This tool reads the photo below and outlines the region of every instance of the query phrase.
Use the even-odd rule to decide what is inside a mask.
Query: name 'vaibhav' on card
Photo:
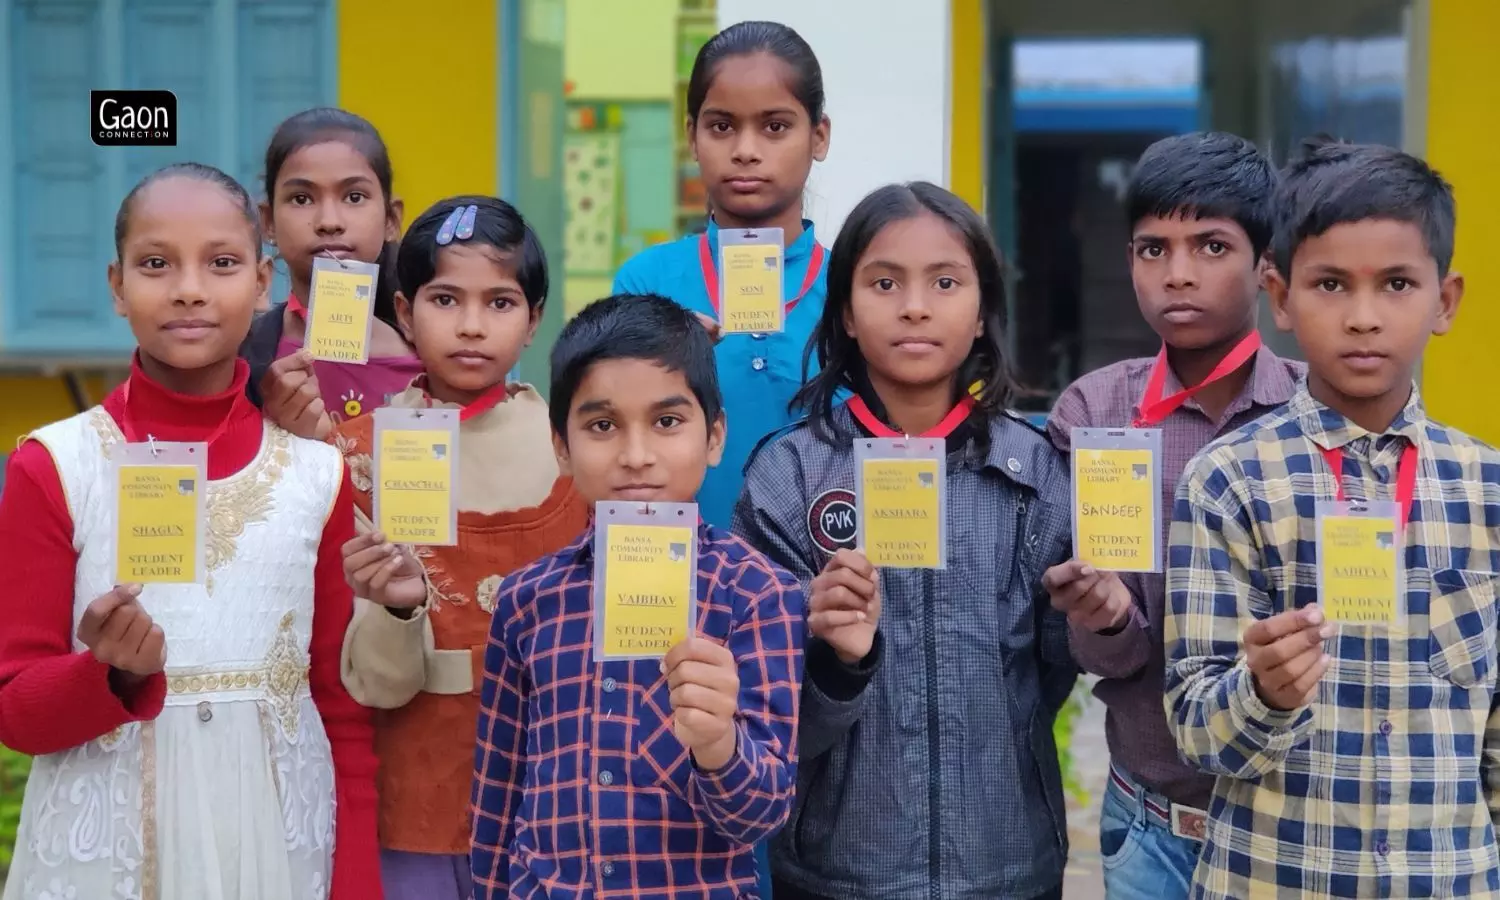
[[[1161,479],[1160,470],[1161,432],[1157,429],[1114,429],[1076,428],[1071,432],[1074,542],[1074,556],[1100,570],[1127,572],[1161,572]]]
[[[697,554],[697,517],[695,504],[635,504],[601,503],[596,505],[594,651],[599,660],[658,658],[691,635],[695,619]]]

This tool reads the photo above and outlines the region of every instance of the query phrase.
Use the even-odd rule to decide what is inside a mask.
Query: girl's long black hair
[[[847,217],[832,248],[827,277],[827,297],[822,316],[804,352],[803,385],[791,403],[794,409],[806,410],[816,437],[830,444],[840,444],[850,436],[839,434],[832,420],[836,396],[845,389],[870,397],[872,392],[865,361],[854,338],[847,333],[845,321],[851,302],[854,276],[860,261],[877,235],[889,225],[926,214],[937,216],[962,238],[978,277],[982,331],[954,377],[954,402],[976,382],[982,385],[976,396],[976,408],[991,416],[1003,413],[1014,397],[1015,386],[1004,351],[1007,306],[1004,263],[985,222],[969,205],[949,191],[927,182],[886,185],[867,195]],[[814,353],[820,370],[811,375]]]

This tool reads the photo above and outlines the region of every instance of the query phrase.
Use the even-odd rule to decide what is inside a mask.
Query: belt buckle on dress
[[[1206,833],[1206,812],[1201,810],[1174,803],[1171,807],[1171,832],[1175,837],[1184,838],[1200,842],[1204,841]]]

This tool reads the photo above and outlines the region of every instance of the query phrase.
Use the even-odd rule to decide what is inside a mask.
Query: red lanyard
[[[293,314],[300,318],[305,320],[307,311],[305,306],[301,300],[294,294],[289,294],[286,303],[287,308],[291,310]]]
[[[875,438],[902,438],[907,436],[893,430],[876,416],[861,397],[856,394],[849,399],[848,406],[852,414]],[[918,436],[925,438],[946,438],[967,419],[975,405],[975,397],[966,394],[952,410],[934,427]]]
[[[699,245],[700,265],[708,295],[717,316],[721,315],[718,275],[708,235],[705,231],[700,237]],[[804,281],[797,295],[784,305],[784,315],[789,315],[816,282],[822,268],[825,252],[822,244],[814,243]]]
[[[130,415],[130,399],[132,374],[122,385],[122,410],[119,424],[127,443],[136,444],[141,442],[141,436]],[[234,399],[227,414],[217,427],[202,443],[209,447],[223,436],[235,419],[241,400],[246,399],[241,391]],[[153,443],[157,439],[148,434],[147,439]],[[188,443],[197,443],[197,441],[189,441]]]
[[[1414,444],[1409,444],[1403,451],[1398,464],[1396,484],[1396,501],[1400,515],[1399,525],[1404,526],[1409,519],[1414,497],[1415,483],[1418,465],[1418,450]],[[1342,449],[1323,449],[1322,453],[1334,476],[1337,500],[1343,501],[1342,466],[1344,455]]]
[[[1168,365],[1165,345],[1160,351],[1154,364],[1139,406],[1139,412],[1133,424],[1137,428],[1152,427],[1162,422],[1190,398],[1203,389],[1235,372],[1255,355],[1261,347],[1262,341],[1258,331],[1252,331],[1226,355],[1202,382],[1195,386],[1180,390],[1169,397],[1163,397]]]
[[[469,404],[461,408],[459,416],[460,422],[465,422],[494,408],[508,396],[508,386],[503,382],[492,387]]]

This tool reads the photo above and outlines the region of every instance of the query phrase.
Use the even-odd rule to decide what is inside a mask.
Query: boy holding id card
[[[506,381],[541,318],[547,297],[548,272],[540,241],[516,208],[494,197],[464,196],[442,200],[415,220],[397,253],[397,322],[424,362],[426,373],[382,410],[341,424],[334,438],[355,477],[358,536],[345,547],[344,570],[358,597],[345,648],[343,675],[352,696],[379,710],[376,721],[382,877],[387,900],[467,900],[470,896],[468,800],[479,701],[477,672],[501,578],[571,541],[586,524],[588,512],[551,454],[547,405],[532,387]]]
[[[1257,419],[1291,398],[1302,372],[1302,364],[1282,359],[1261,343],[1257,325],[1261,261],[1271,236],[1275,171],[1270,161],[1250,142],[1228,133],[1199,133],[1165,138],[1146,149],[1126,191],[1131,276],[1141,315],[1163,342],[1158,355],[1121,361],[1080,377],[1057,400],[1047,426],[1053,444],[1072,457],[1075,558],[1049,570],[1044,579],[1055,608],[1069,616],[1072,654],[1085,670],[1100,677],[1093,691],[1105,703],[1111,770],[1098,821],[1104,883],[1111,900],[1187,900],[1214,778],[1180,760],[1163,710],[1161,630],[1165,612],[1165,543],[1176,485],[1189,460],[1210,442]]]
[[[663,297],[621,295],[591,304],[566,324],[552,351],[550,413],[556,457],[596,515],[575,542],[507,577],[500,587],[484,661],[472,803],[475,814],[471,858],[477,900],[601,894],[647,898],[703,898],[754,894],[757,877],[754,847],[787,820],[792,800],[804,606],[797,580],[736,537],[700,521],[693,498],[722,451],[725,426],[709,334],[690,312]]]
[[[323,443],[298,439],[265,420],[245,396],[250,367],[235,355],[272,275],[247,191],[220,170],[187,162],[156,171],[129,192],[117,216],[117,259],[109,267],[110,292],[139,343],[129,378],[94,408],[36,430],[14,454],[0,508],[0,542],[11,578],[0,636],[0,742],[34,756],[4,898],[133,896],[173,900],[379,900],[370,715],[339,683],[339,654],[353,601],[341,569],[340,548],[353,535],[352,490],[337,451]]]
[[[1169,719],[1185,759],[1218,776],[1194,896],[1217,899],[1265,896],[1496,896],[1500,890],[1494,826],[1500,818],[1500,719],[1496,691],[1497,576],[1500,566],[1500,453],[1427,417],[1412,377],[1430,336],[1450,330],[1464,283],[1451,269],[1456,209],[1451,188],[1423,161],[1387,147],[1311,143],[1281,176],[1269,288],[1277,325],[1294,332],[1308,360],[1308,378],[1287,406],[1210,447],[1190,465],[1178,492],[1170,542],[1167,695]]]

